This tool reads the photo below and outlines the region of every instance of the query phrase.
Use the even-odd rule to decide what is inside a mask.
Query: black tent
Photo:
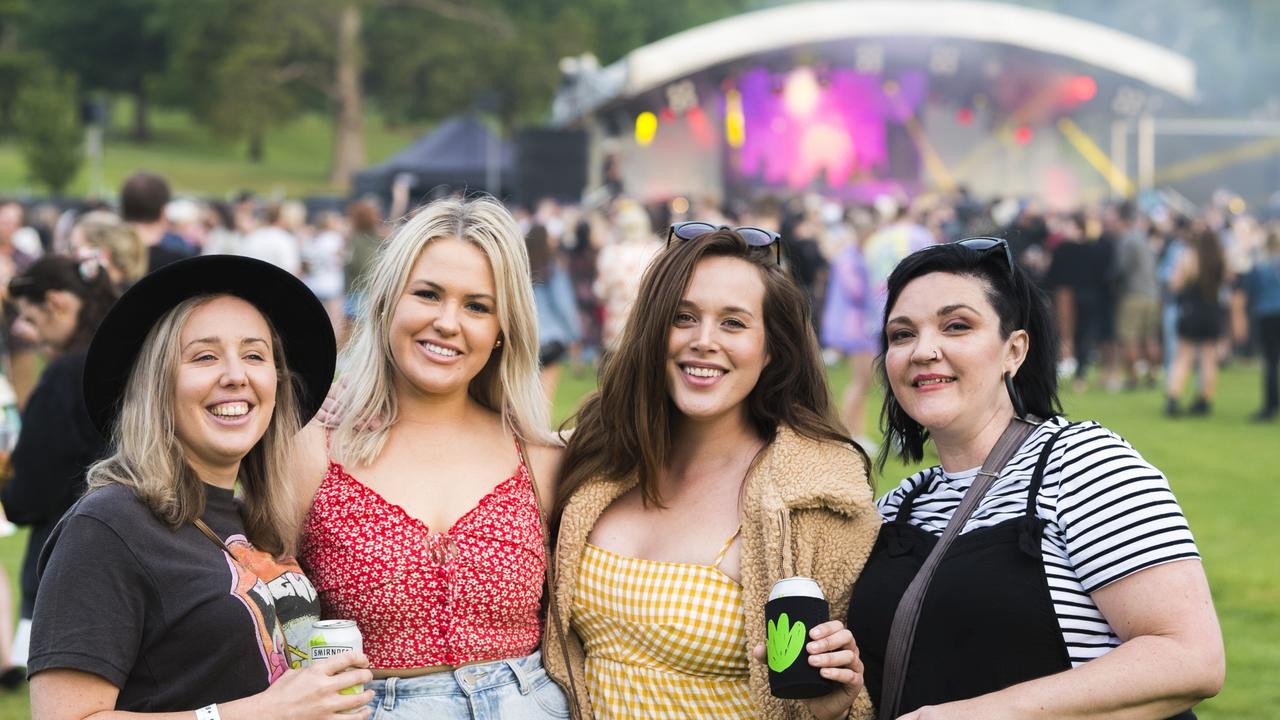
[[[500,195],[511,195],[516,179],[513,144],[502,139],[474,115],[451,117],[386,161],[354,174],[353,191],[356,196],[374,194],[388,200],[394,179],[403,172],[413,177],[409,196],[415,200],[449,191],[484,191]],[[491,170],[496,170],[499,187],[489,187]]]

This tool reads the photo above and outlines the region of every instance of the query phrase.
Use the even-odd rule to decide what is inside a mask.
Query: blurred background
[[[844,422],[861,444],[875,450],[880,392],[871,381],[865,317],[847,300],[852,276],[873,286],[913,247],[978,234],[999,235],[1053,299],[1062,337],[1059,367],[1068,415],[1101,420],[1168,474],[1203,552],[1227,642],[1229,667],[1225,692],[1197,709],[1202,718],[1271,718],[1280,704],[1280,578],[1270,552],[1280,514],[1280,412],[1273,391],[1280,354],[1280,3],[1274,0],[782,1],[727,0],[0,0],[0,288],[43,255],[94,259],[123,287],[163,262],[200,253],[236,253],[267,259],[301,276],[327,305],[340,341],[360,308],[352,286],[397,221],[431,198],[486,191],[505,201],[526,230],[539,300],[545,383],[560,423],[594,387],[595,361],[610,346],[634,300],[639,276],[675,221],[695,219],[781,231],[785,262],[808,294]],[[18,436],[26,401],[56,350],[6,300],[0,343],[0,458]],[[5,499],[13,523],[0,522],[0,558],[16,597],[11,610],[0,587],[0,687],[0,719],[30,716],[20,672],[22,637],[6,638],[9,616],[20,613],[18,572],[29,530]],[[1180,290],[1189,263],[1206,269],[1220,332],[1211,341],[1179,337]],[[882,493],[912,469],[891,462],[875,479]]]

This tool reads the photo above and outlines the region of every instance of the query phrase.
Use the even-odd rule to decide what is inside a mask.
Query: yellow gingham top
[[[586,681],[594,715],[601,720],[616,718],[674,719],[679,718],[753,718],[748,681],[749,670],[741,585],[718,568],[740,531],[740,527],[722,546],[712,565],[656,561],[620,555],[588,543],[584,550],[572,610],[572,626],[582,640],[586,655]]]

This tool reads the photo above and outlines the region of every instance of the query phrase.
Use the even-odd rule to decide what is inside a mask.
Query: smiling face
[[[986,282],[973,277],[937,272],[916,277],[903,288],[889,314],[885,329],[887,344],[885,367],[891,389],[902,410],[936,437],[950,434],[959,436],[989,420],[995,414],[1012,419],[1013,409],[1003,383],[1003,372],[1016,373],[1027,353],[1027,332],[1018,329],[1007,338],[1001,338],[1000,319],[987,297]]]
[[[456,238],[444,238],[430,242],[415,261],[403,293],[396,305],[389,328],[392,355],[397,371],[397,391],[437,396],[465,394],[470,383],[491,359],[500,331],[496,305],[496,289],[491,265],[484,252],[472,243]]]
[[[187,461],[206,483],[215,478],[234,477],[240,462],[266,433],[274,410],[277,380],[270,329],[261,313],[247,301],[231,296],[220,296],[194,309],[183,326],[180,335],[179,363],[175,383],[175,429]]]
[[[736,415],[745,419],[744,401],[754,388],[768,360],[763,310],[765,287],[759,270],[746,261],[730,257],[707,257],[697,263],[679,305],[669,334],[667,360],[668,389],[675,406],[687,419],[705,421]]]

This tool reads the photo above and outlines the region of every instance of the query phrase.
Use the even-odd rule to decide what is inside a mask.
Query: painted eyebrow
[[[222,340],[215,336],[210,336],[194,339],[182,347],[184,351],[194,345],[203,344],[217,344]],[[243,345],[258,343],[269,347],[269,343],[261,338],[251,337],[242,339],[240,344]]]
[[[942,307],[937,311],[936,315],[940,317],[962,309],[968,310],[976,314],[980,315],[979,311],[966,304],[955,304]],[[912,321],[906,316],[897,316],[887,321],[886,326],[893,324],[913,325]]]
[[[423,287],[443,292],[445,288],[437,283],[427,280],[415,280],[409,285],[414,286]],[[485,299],[496,304],[496,298],[489,294],[485,293],[472,293],[464,295],[464,299]]]
[[[729,305],[721,308],[721,312],[730,313],[744,314],[753,318],[755,317],[752,312],[742,307]],[[697,308],[700,306],[688,300],[680,300],[678,307]]]

